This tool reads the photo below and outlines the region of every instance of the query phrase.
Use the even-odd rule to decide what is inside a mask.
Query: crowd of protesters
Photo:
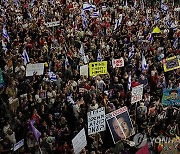
[[[161,1],[119,0],[91,0],[88,2],[96,6],[96,11],[99,11],[98,17],[90,17],[94,10],[87,10],[83,12],[87,19],[85,21],[82,16],[83,0],[40,0],[8,0],[1,0],[0,13],[0,27],[3,45],[0,52],[0,67],[2,71],[4,82],[0,90],[0,153],[5,154],[13,153],[13,145],[24,138],[24,146],[17,151],[23,154],[47,153],[58,154],[73,153],[72,139],[83,127],[87,132],[87,112],[104,106],[107,114],[124,106],[128,107],[129,113],[136,133],[146,133],[148,137],[157,137],[161,135],[170,137],[174,137],[180,135],[179,131],[180,121],[180,112],[178,106],[163,106],[161,102],[163,90],[165,88],[172,88],[176,89],[180,88],[180,69],[176,69],[165,73],[163,67],[163,59],[174,56],[178,56],[180,52],[179,48],[178,39],[180,36],[178,1],[164,1],[168,9],[164,11],[161,7]],[[137,151],[137,147],[131,147],[126,143],[122,141],[114,145],[112,139],[108,126],[106,131],[87,136],[87,146],[82,150],[81,154],[108,154],[113,153],[117,154],[121,153],[132,154]],[[98,51],[101,51],[101,60],[108,62],[108,73],[104,75],[99,75],[95,77],[80,76],[80,67],[86,63],[93,62],[97,62]],[[38,75],[35,73],[30,77],[26,77],[26,66],[22,57],[24,49],[29,57],[29,63],[33,64],[38,63],[44,63],[44,75]],[[131,89],[140,84],[144,85],[143,100],[135,104],[131,105]],[[34,125],[41,134],[38,142],[27,124],[31,120],[35,120]],[[112,68],[112,59],[118,59],[124,57],[124,67],[118,68]],[[60,21],[60,25],[55,27],[47,27],[45,23],[54,21]],[[142,53],[144,54],[147,64],[147,68],[142,71]],[[86,62],[79,52],[81,45],[83,45]],[[156,35],[151,33],[156,26],[162,31]],[[52,81],[48,73],[49,71],[54,72],[56,79]],[[121,15],[122,19],[121,23],[115,28],[117,20]],[[151,151],[155,153],[159,153],[157,147],[151,147]],[[128,79],[131,74],[131,86],[129,90],[128,86]],[[9,37],[3,35],[3,28],[5,28]],[[130,57],[128,56],[134,47],[134,54]],[[10,101],[15,102],[15,106],[10,105]],[[66,97],[71,96],[71,101]],[[167,17],[170,24],[167,24]],[[152,35],[152,39],[148,38]],[[130,136],[129,140],[133,140]]]

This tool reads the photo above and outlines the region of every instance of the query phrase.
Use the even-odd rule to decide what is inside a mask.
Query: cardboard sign
[[[26,69],[26,76],[32,76],[36,73],[38,75],[43,75],[44,71],[44,63],[38,63],[34,64],[27,64]]]
[[[95,62],[89,63],[89,75],[91,76],[95,76],[105,74],[107,74],[107,61],[101,61],[99,62]]]
[[[88,65],[82,65],[84,66],[80,66],[80,75],[85,76],[89,77],[88,76]]]
[[[47,27],[52,27],[59,26],[60,25],[60,21],[57,21],[53,22],[49,22],[45,24]]]
[[[105,115],[105,108],[103,107],[101,108],[100,108],[96,110],[91,111],[87,113],[88,119],[88,135],[94,134],[102,131],[106,130]]]
[[[124,140],[128,138],[133,135],[134,135],[135,132],[132,124],[131,119],[128,112],[126,105],[125,107],[123,107],[108,114],[106,114],[106,121],[108,125],[109,129],[111,133],[112,138],[114,143],[115,144],[121,140]]]
[[[162,100],[162,104],[165,106],[180,106],[180,89],[164,89],[163,92]]]
[[[75,154],[79,154],[83,148],[87,145],[86,134],[85,133],[85,129],[83,128],[72,140],[73,147],[74,151]]]
[[[164,72],[170,71],[176,69],[180,68],[180,60],[177,56],[173,56],[175,57],[172,57],[165,59],[165,61],[163,65],[164,69]]]
[[[24,144],[24,139],[21,140],[15,144],[14,145],[13,151],[15,151],[22,147]]]
[[[122,57],[119,59],[114,59],[112,60],[112,64],[113,68],[120,67],[124,67],[124,59]]]
[[[131,104],[133,104],[141,100],[142,100],[143,92],[143,84],[140,85],[132,88]]]

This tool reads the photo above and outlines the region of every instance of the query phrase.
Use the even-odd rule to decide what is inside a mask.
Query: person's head
[[[170,98],[174,100],[177,99],[178,95],[178,91],[176,90],[172,90],[170,93]]]
[[[121,125],[120,124],[121,120],[118,119],[117,121],[114,117],[113,123],[112,121],[113,128],[117,136],[121,138],[121,139],[125,139],[126,138],[125,133],[124,133]]]

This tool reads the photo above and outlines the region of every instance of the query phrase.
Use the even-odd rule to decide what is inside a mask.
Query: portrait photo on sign
[[[128,138],[133,135],[135,134],[135,133],[131,120],[129,115],[127,111],[125,112],[120,114],[116,116],[117,119],[120,125],[121,126],[126,138]]]
[[[114,117],[112,118],[107,120],[107,122],[109,129],[111,133],[112,138],[114,143],[115,144],[123,139],[124,141],[126,138],[122,128],[119,123],[116,117]]]

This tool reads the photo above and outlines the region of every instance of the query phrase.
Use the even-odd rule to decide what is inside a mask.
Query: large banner
[[[180,68],[180,60],[178,56],[175,56],[165,59],[165,61],[163,65],[164,68],[164,72],[170,71],[176,69]]]
[[[80,66],[80,75],[85,76],[89,77],[88,76],[88,65],[82,65],[84,66]]]
[[[100,108],[96,110],[91,111],[87,113],[88,121],[88,135],[94,134],[102,131],[106,130],[105,115],[105,108],[103,107],[101,108]]]
[[[89,63],[89,75],[91,76],[95,76],[103,74],[107,74],[107,61],[101,61],[99,62],[95,62]]]
[[[109,129],[111,133],[112,138],[114,143],[115,144],[121,140],[125,140],[125,139],[130,137],[130,136],[134,135],[135,132],[128,112],[126,105],[125,107],[123,107],[119,109],[108,114],[106,114],[106,119]]]
[[[112,64],[113,68],[120,67],[124,67],[124,59],[122,57],[119,59],[114,59],[112,60]]]
[[[142,100],[143,92],[143,84],[140,85],[132,88],[131,102],[131,104],[133,104],[141,100]]]
[[[162,104],[165,106],[180,106],[180,89],[164,89],[163,92],[162,100]]]
[[[34,64],[27,64],[26,69],[26,76],[32,76],[36,73],[38,75],[43,75],[44,71],[44,63],[38,63]]]
[[[87,145],[86,134],[85,133],[85,129],[83,128],[72,140],[73,147],[74,151],[75,154],[79,154],[83,148]]]

